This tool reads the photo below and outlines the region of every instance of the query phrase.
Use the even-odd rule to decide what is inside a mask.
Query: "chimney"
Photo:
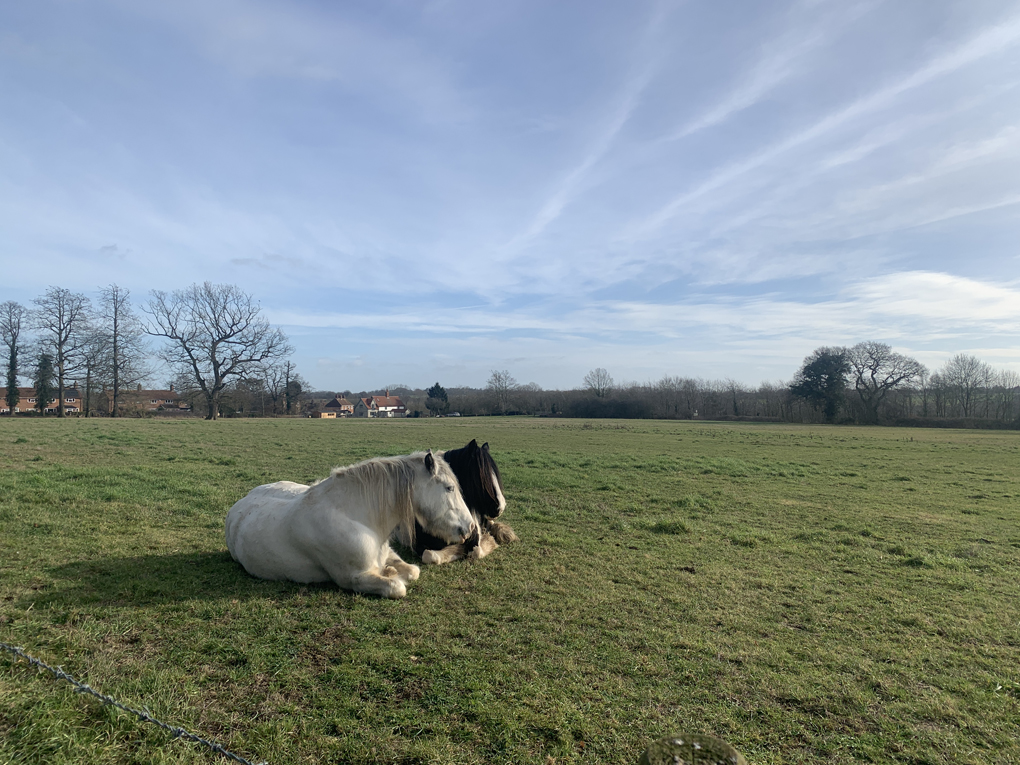
[[[386,389],[386,396],[387,398],[390,397],[390,393],[389,389]]]
[[[172,382],[169,387],[170,392],[174,392],[174,385]]]
[[[138,383],[137,386],[137,391],[139,391],[139,393],[142,389],[142,387],[141,383]]]

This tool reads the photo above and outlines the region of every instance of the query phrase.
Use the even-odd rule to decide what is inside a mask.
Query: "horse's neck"
[[[317,491],[329,506],[337,509],[345,516],[375,530],[382,536],[388,536],[400,523],[402,519],[398,506],[395,490],[391,485],[380,491],[342,474],[329,477],[313,487],[312,491]]]

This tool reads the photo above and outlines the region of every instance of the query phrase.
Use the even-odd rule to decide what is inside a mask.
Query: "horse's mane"
[[[328,479],[323,479],[314,485],[330,480],[353,484],[358,487],[366,500],[380,506],[392,502],[397,509],[400,528],[413,543],[415,532],[415,517],[412,488],[418,464],[424,462],[426,452],[416,452],[409,455],[371,458],[352,465],[334,468]]]
[[[487,446],[479,447],[474,439],[463,448],[444,451],[440,455],[450,466],[460,483],[463,494],[469,505],[483,494],[488,496],[494,503],[498,501],[496,485],[503,491],[502,479],[497,465],[489,453]],[[492,481],[494,475],[496,484]]]

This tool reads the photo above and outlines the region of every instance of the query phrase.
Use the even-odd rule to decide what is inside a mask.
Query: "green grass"
[[[458,421],[168,421],[0,420],[0,637],[133,707],[145,706],[158,718],[220,741],[237,754],[274,763],[573,763],[633,763],[650,740],[680,731],[716,735],[733,743],[752,762],[1020,763],[1020,433],[691,423],[466,418]],[[479,562],[425,569],[402,602],[366,598],[327,587],[254,580],[229,558],[223,540],[223,518],[230,505],[257,484],[284,479],[308,482],[364,457],[461,446],[473,437],[488,441],[504,475],[509,505],[505,517],[522,539]],[[207,763],[218,756],[97,703],[3,655],[0,659],[0,763]]]

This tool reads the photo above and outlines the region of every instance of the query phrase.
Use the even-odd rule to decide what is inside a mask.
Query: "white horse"
[[[419,567],[404,562],[390,547],[388,539],[397,528],[413,536],[416,520],[427,530],[452,542],[461,542],[475,532],[475,522],[463,498],[457,480],[446,461],[429,451],[402,456],[374,458],[351,466],[334,469],[329,477],[308,486],[287,481],[259,486],[232,506],[226,517],[226,542],[231,555],[253,576],[273,580],[290,580],[303,583],[332,581],[344,589],[393,598],[405,597],[407,583],[419,578]]]

